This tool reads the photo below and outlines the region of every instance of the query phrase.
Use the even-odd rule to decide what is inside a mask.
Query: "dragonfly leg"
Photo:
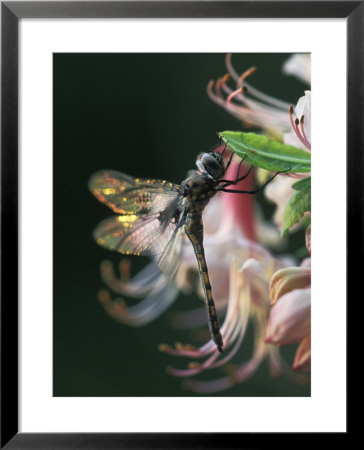
[[[252,194],[255,194],[259,192],[268,184],[278,175],[282,173],[283,172],[276,172],[273,176],[268,179],[265,183],[255,190],[242,190],[226,189],[225,186],[221,188],[217,188],[216,191],[220,191],[232,193]]]
[[[224,183],[223,188],[226,188],[227,186],[234,185],[248,177],[254,167],[255,166],[251,166],[245,174],[239,177],[239,175],[240,169],[242,164],[246,158],[246,154],[243,159],[240,161],[236,176],[235,180],[229,180],[221,179],[223,180],[218,180],[218,183]]]
[[[225,171],[229,168],[230,164],[231,164],[234,153],[232,151],[231,154],[225,169]]]
[[[226,142],[223,150],[221,153],[221,156],[223,156],[227,148],[227,144]],[[220,142],[219,146],[221,146],[223,142],[221,138],[219,138],[220,140]]]

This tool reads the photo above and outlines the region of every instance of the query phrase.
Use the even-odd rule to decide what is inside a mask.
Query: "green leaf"
[[[298,223],[303,216],[305,212],[311,212],[311,189],[307,189],[305,190],[296,190],[292,195],[287,205],[286,205],[283,217],[282,236],[284,236],[292,226],[296,223]]]
[[[247,163],[270,171],[298,173],[311,172],[311,154],[307,151],[269,139],[267,136],[250,133],[228,131],[224,131],[218,134],[223,142],[227,144],[229,148],[242,158],[244,158]]]
[[[310,189],[311,187],[311,177],[307,177],[302,179],[301,179],[296,182],[293,185],[292,183],[292,188],[296,190],[303,190]]]

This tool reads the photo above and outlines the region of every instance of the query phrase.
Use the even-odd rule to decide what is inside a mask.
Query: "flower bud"
[[[273,275],[271,279],[269,288],[270,294],[271,306],[275,305],[278,299],[287,293],[295,289],[302,289],[311,286],[311,267],[290,267],[288,268],[284,268],[276,271]]]
[[[311,288],[307,289],[296,289],[282,296],[273,307],[270,313],[267,336],[265,340],[266,343],[273,343],[279,345],[293,344],[299,342],[310,334],[311,324]]]

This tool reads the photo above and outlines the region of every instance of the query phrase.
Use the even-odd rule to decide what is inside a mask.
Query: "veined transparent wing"
[[[118,214],[142,215],[160,212],[167,209],[170,204],[177,199],[179,192],[179,186],[173,183],[162,180],[144,179],[134,178],[120,172],[109,170],[104,170],[96,173],[92,176],[89,182],[89,187],[91,191],[99,201],[105,204]]]
[[[161,220],[159,214],[152,214],[141,216],[129,214],[110,217],[100,223],[94,232],[94,238],[98,244],[108,249],[116,251],[128,255],[144,255],[155,259],[161,271],[169,277],[173,276],[179,265],[183,245],[184,235],[183,227],[177,227],[177,224],[170,221],[167,225]]]
[[[162,272],[169,276],[173,276],[178,267],[183,244],[184,236],[183,228],[181,223],[177,226],[178,215],[177,210],[179,195],[179,186],[169,182],[160,180],[138,179],[116,171],[100,171],[93,175],[89,183],[90,189],[95,196],[118,214],[101,222],[94,232],[94,237],[98,244],[108,249],[117,251],[124,254],[143,255],[154,258]]]

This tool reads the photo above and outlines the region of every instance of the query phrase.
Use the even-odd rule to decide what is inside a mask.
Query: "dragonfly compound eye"
[[[201,172],[207,174],[209,178],[216,180],[224,174],[224,167],[222,163],[222,159],[220,154],[213,152],[215,153],[202,153],[198,158],[196,162],[197,166]]]

